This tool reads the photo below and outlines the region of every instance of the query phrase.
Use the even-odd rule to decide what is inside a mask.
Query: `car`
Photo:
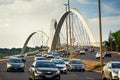
[[[85,50],[80,50],[80,54],[84,54],[85,55],[86,54]]]
[[[53,56],[55,58],[62,58],[62,55],[59,53],[54,53]]]
[[[56,65],[60,71],[62,73],[67,74],[67,67],[63,60],[61,59],[51,59],[52,62],[56,64]]]
[[[105,51],[104,53],[105,57],[111,57],[111,53],[109,51]]]
[[[55,80],[53,79],[58,80],[62,79],[61,78],[59,69],[58,69],[54,63],[48,60],[36,60],[38,61],[34,61],[32,65],[29,69],[28,74],[29,72],[29,80],[41,79],[40,80],[50,79]]]
[[[89,52],[94,52],[96,50],[93,48],[89,48],[89,50],[88,48]]]
[[[81,60],[79,59],[71,59],[69,62],[68,66],[68,70],[71,71],[80,71],[84,72],[85,70],[85,66]]]
[[[46,57],[35,57],[34,60],[47,60]]]
[[[120,71],[119,69],[118,76],[118,80],[120,80]]]
[[[118,78],[118,73],[120,69],[120,61],[111,61],[109,62],[103,67],[102,78],[104,80],[108,79],[107,78],[111,80],[117,80]]]
[[[69,62],[68,58],[62,58],[60,59],[64,60],[64,61],[67,66]]]
[[[36,57],[42,57],[42,53],[39,53],[34,56]]]
[[[96,52],[95,58],[97,59],[100,58],[101,55],[100,52]],[[105,56],[103,53],[103,58],[104,60],[104,56]]]
[[[22,59],[24,63],[25,61],[26,63],[26,57],[23,55],[18,55],[17,57]]]
[[[49,58],[53,58],[54,57],[52,52],[48,52],[47,54],[46,52],[46,57]]]
[[[24,72],[25,66],[25,65],[22,59],[17,57],[10,57],[7,62],[7,72],[9,72],[13,70],[15,71],[19,71]]]

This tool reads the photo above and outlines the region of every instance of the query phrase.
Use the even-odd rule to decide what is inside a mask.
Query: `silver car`
[[[12,57],[8,59],[7,64],[7,72],[9,72],[13,70],[17,71],[21,71],[24,72],[25,66],[25,65],[22,59],[20,58],[14,57]]]
[[[85,70],[85,66],[81,60],[79,59],[73,59],[69,61],[68,68],[69,71],[74,71],[75,70],[84,72]]]
[[[106,78],[111,79],[109,80],[118,79],[118,73],[120,69],[120,61],[111,61],[113,62],[109,62],[103,67],[103,71],[102,76],[103,80],[106,80]]]
[[[65,63],[62,59],[51,59],[52,62],[56,64],[56,65],[60,71],[62,73],[67,74],[67,67]]]
[[[60,80],[61,76],[60,78],[60,72],[54,63],[47,60],[36,60],[38,61],[34,61],[32,65],[29,69],[29,80],[34,80],[38,79],[43,80],[49,79],[54,80],[55,79],[56,80]]]

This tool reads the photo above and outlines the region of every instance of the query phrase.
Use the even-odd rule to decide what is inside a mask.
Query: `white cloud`
[[[115,13],[113,14],[117,13],[115,14],[120,14],[120,10],[117,9],[119,8],[114,7],[117,5],[113,5],[107,4],[108,5],[104,4],[103,5],[103,9],[109,13]]]
[[[48,34],[49,34],[50,28],[50,23],[52,19],[56,18],[58,19],[64,10],[64,6],[63,5],[64,0],[13,0],[13,3],[4,5],[0,5],[0,35],[2,39],[1,38],[0,45],[1,43],[0,47],[10,47],[8,48],[17,47],[22,47],[25,41],[29,35],[33,32],[37,30],[42,30]],[[6,0],[6,4],[7,2],[9,0]],[[62,5],[63,7],[61,7]]]
[[[108,16],[110,17],[102,17],[102,28],[103,40],[108,40],[108,36],[111,29],[112,32],[118,31],[116,30],[120,30],[120,22],[119,24],[120,20],[120,16],[112,16],[114,17]],[[94,19],[89,19],[89,22],[94,33],[95,33],[95,37],[96,37],[98,41],[99,39],[99,26],[98,22],[99,22],[98,18],[92,18]]]
[[[82,4],[96,4],[96,0],[90,0],[92,1],[88,0],[77,0]]]

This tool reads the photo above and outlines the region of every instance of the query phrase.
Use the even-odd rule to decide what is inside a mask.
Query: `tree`
[[[116,31],[116,32],[112,34],[113,38],[114,43],[115,42],[117,52],[118,51],[120,51],[120,30]]]

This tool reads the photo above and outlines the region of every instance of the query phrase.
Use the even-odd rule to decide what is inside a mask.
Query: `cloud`
[[[15,0],[0,0],[0,5],[4,5],[13,4]]]
[[[78,0],[78,2],[80,2],[82,4],[97,4],[97,1],[95,0]]]
[[[104,4],[103,3],[103,7],[104,11],[109,12],[107,13],[120,14],[120,7],[118,3],[120,2],[117,3],[110,3],[106,4],[108,3]]]

